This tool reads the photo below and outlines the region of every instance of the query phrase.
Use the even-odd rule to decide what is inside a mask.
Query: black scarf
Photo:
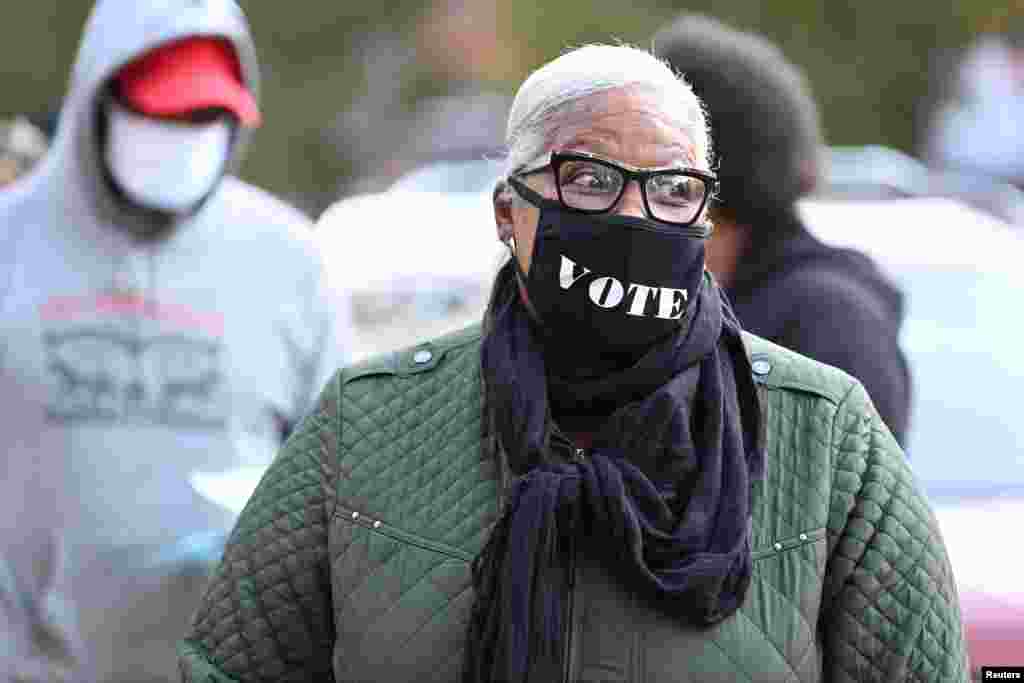
[[[544,349],[506,268],[499,277],[481,353],[486,405],[496,425],[499,447],[515,475],[503,513],[473,566],[474,605],[467,631],[463,683],[526,683],[560,676],[564,646],[564,597],[571,577],[570,562],[576,550],[599,557],[627,586],[651,600],[654,607],[691,624],[707,626],[725,619],[742,604],[752,571],[749,529],[751,483],[764,474],[764,418],[737,320],[716,285],[707,277],[685,327],[656,345],[630,367],[601,378],[582,381],[548,380]],[[615,406],[585,458],[573,457],[576,449],[553,428],[551,402],[570,412]]]

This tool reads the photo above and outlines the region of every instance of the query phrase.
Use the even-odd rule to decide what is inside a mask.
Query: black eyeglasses
[[[683,227],[692,225],[701,216],[709,198],[714,195],[718,182],[714,175],[689,168],[669,167],[654,169],[642,169],[625,165],[589,153],[556,151],[551,153],[550,160],[542,166],[515,174],[524,177],[546,171],[550,168],[559,202],[567,208],[584,213],[597,214],[608,212],[619,202],[629,181],[638,180],[646,214],[650,218],[663,223]]]

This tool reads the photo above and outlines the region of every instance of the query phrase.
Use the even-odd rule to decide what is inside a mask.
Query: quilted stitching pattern
[[[334,560],[337,610],[339,679],[349,681],[453,680],[460,662],[455,655],[461,648],[462,625],[471,605],[466,562],[423,550],[347,522],[339,522],[332,532],[336,537],[333,544],[342,549]]]
[[[927,541],[941,537],[938,526],[891,434],[880,421],[861,385],[854,385],[837,415],[833,434],[836,456],[834,493],[829,525],[831,553],[826,581],[825,616],[828,660],[825,665],[833,681],[966,681],[968,676],[957,595],[944,545]]]
[[[472,601],[468,560],[477,553],[497,512],[497,492],[493,466],[480,460],[481,414],[478,346],[451,349],[434,371],[399,377],[376,375],[347,385],[342,400],[340,501],[361,520],[374,520],[367,526],[349,519],[332,525],[330,541],[338,631],[338,677],[347,681],[453,681],[458,675],[465,621]],[[395,534],[429,540],[434,550],[401,542]],[[390,648],[373,647],[378,642],[402,643],[398,654]]]
[[[181,667],[185,681],[295,681],[324,680],[330,676],[330,654],[333,643],[333,625],[327,556],[327,524],[335,498],[333,492],[337,460],[336,422],[338,386],[334,381],[324,394],[317,409],[303,421],[264,476],[233,529],[223,560],[212,577],[181,654]],[[212,661],[221,677],[208,672]]]
[[[496,514],[497,493],[493,466],[480,460],[479,346],[471,336],[465,344],[444,347],[443,358],[429,371],[402,373],[404,353],[387,364],[337,380],[267,473],[239,521],[180,655],[186,681],[342,680],[455,681],[461,656],[461,638],[471,600],[468,561],[479,549]],[[751,337],[753,352],[767,355],[778,370],[766,381],[770,455],[766,479],[755,488],[754,548],[767,551],[757,562],[748,601],[734,619],[694,637],[695,657],[682,670],[645,671],[646,680],[698,680],[697,671],[731,671],[725,680],[774,681],[963,681],[967,677],[957,599],[944,548],[926,541],[938,537],[936,523],[899,449],[877,417],[862,389],[846,376]],[[827,528],[827,540],[808,540],[776,554],[772,544]]]
[[[825,525],[829,508],[829,490],[830,482],[829,437],[835,407],[813,395],[797,392],[768,389],[768,451],[771,455],[764,480],[756,485],[754,492],[756,507],[754,548],[768,547],[777,539],[790,538]]]
[[[495,488],[489,465],[480,464],[481,417],[479,359],[477,347],[469,346],[450,350],[445,359],[434,371],[405,377],[373,376],[347,385],[342,400],[342,472],[338,495],[354,509],[423,537],[436,539],[475,554],[495,507]],[[466,476],[479,470],[479,476]]]

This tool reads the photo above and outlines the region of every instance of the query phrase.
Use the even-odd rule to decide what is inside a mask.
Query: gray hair
[[[624,45],[607,45],[593,44],[568,51],[534,71],[520,87],[511,106],[506,133],[507,156],[505,169],[508,176],[543,157],[550,147],[555,131],[569,117],[585,115],[594,109],[594,103],[586,101],[592,96],[620,89],[638,89],[659,99],[662,113],[688,135],[695,147],[696,163],[706,170],[710,169],[711,147],[706,116],[700,101],[688,84],[664,62],[647,51]]]

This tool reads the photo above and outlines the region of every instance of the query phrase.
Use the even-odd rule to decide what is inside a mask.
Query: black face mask
[[[511,179],[522,198],[541,209],[529,273],[525,275],[515,258],[516,273],[529,298],[528,307],[549,341],[584,355],[591,351],[635,356],[682,327],[703,279],[706,236],[711,232],[706,226],[676,226],[649,219],[605,214],[585,214],[565,208],[558,202],[543,197],[515,179]]]

